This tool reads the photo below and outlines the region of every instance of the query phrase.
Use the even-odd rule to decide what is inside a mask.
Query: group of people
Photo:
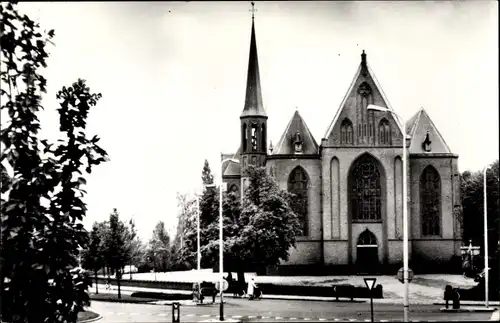
[[[255,282],[253,276],[248,282],[245,291],[245,286],[241,286],[238,281],[232,278],[232,274],[230,271],[225,279],[229,285],[229,289],[233,291],[233,296],[238,297],[244,297],[248,296],[249,300],[256,298],[260,299],[262,296],[262,292]]]

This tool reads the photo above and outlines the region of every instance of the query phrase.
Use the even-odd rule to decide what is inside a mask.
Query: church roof
[[[318,154],[318,145],[315,140],[309,129],[297,110],[296,110],[293,116],[287,126],[282,136],[278,143],[274,149],[272,155],[289,154],[294,154],[294,148],[292,140],[298,131],[301,136],[302,142],[302,154]]]
[[[433,122],[425,110],[422,108],[408,121],[407,126],[408,134],[411,135],[411,141],[409,151],[411,153],[441,153],[450,154],[452,153],[449,147]],[[427,136],[430,141],[430,151],[424,150],[423,144]]]
[[[358,79],[365,73],[370,76],[381,95],[384,102],[388,110],[394,111],[391,106],[378,81],[376,78],[374,73],[366,60],[366,55],[363,49],[362,56],[361,54],[362,59],[360,64],[350,85],[335,115],[333,120],[327,130],[324,138],[329,138],[340,116],[342,111],[345,107],[347,100],[351,94]],[[402,134],[403,131],[403,126],[398,118],[394,118],[396,123],[400,130]]]
[[[227,160],[223,162],[222,166],[222,170],[223,176],[241,175],[240,174],[240,167],[239,163],[229,160]],[[241,147],[240,147],[235,154],[221,154],[221,161],[227,159],[232,159],[239,160]]]
[[[249,56],[248,70],[247,75],[247,83],[245,103],[244,108],[242,112],[240,117],[253,116],[267,116],[266,112],[263,105],[262,94],[260,80],[260,75],[259,70],[257,48],[256,42],[254,22],[254,18],[252,16],[251,38]]]

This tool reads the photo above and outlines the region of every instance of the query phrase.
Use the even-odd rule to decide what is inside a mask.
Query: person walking
[[[249,300],[252,300],[254,298],[255,284],[254,278],[252,277],[249,281],[247,287],[247,294],[249,298]]]

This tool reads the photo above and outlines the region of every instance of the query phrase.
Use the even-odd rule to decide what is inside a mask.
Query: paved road
[[[312,301],[270,300],[251,301],[244,299],[228,299],[224,307],[226,319],[235,318],[245,322],[259,322],[270,321],[279,322],[300,321],[353,322],[363,322],[371,320],[369,303],[316,302]],[[104,318],[98,322],[106,323],[117,322],[172,322],[172,311],[171,306],[101,302],[93,301],[92,308],[99,312]],[[440,306],[434,305],[417,305],[411,307],[410,320],[415,321],[487,321],[492,319],[492,313],[477,312],[469,313],[440,313]],[[199,322],[219,317],[219,304],[214,305],[194,306],[181,306],[181,322]],[[402,322],[403,316],[401,305],[382,304],[374,304],[375,321],[385,322],[396,321]]]

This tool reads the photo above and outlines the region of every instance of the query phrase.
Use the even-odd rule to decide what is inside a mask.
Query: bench
[[[333,294],[337,301],[339,300],[339,296],[340,297],[350,298],[352,302],[354,298],[354,286],[352,285],[347,284],[343,284],[341,285],[337,285],[333,286]]]

